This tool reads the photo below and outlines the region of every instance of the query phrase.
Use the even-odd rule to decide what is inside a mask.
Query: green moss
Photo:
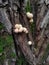
[[[0,29],[1,31],[4,27],[4,26],[1,22],[0,24]]]
[[[6,40],[6,41],[8,45],[12,45],[13,41],[13,39],[11,35],[7,35]]]
[[[17,65],[27,65],[27,63],[24,57],[20,56],[18,60],[17,61]]]
[[[3,64],[3,63],[6,58],[6,57],[3,53],[0,57],[0,63]]]
[[[16,58],[16,53],[11,52],[10,55],[11,58]]]
[[[3,36],[0,36],[0,53],[3,53],[4,49],[3,48],[5,44],[5,40],[1,37]]]
[[[7,52],[11,50],[12,51],[11,49],[13,45],[13,40],[12,36],[5,33],[4,35],[0,35],[0,53],[2,53]],[[10,53],[9,57],[11,54],[11,57],[15,57],[17,55],[13,53]],[[1,56],[0,57],[0,61],[1,59],[3,63],[3,58],[5,57],[5,53],[3,57],[3,55]]]

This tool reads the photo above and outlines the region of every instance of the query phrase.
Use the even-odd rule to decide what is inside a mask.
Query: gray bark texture
[[[25,57],[26,61],[30,64],[28,65],[41,65],[47,63],[45,62],[48,56],[49,52],[48,49],[46,55],[47,53],[47,55],[45,59],[43,61],[41,60],[44,54],[45,54],[45,49],[46,51],[47,46],[49,43],[49,0],[37,0],[39,1],[35,0],[30,0],[31,10],[32,8],[31,12],[33,13],[34,17],[33,16],[35,26],[34,29],[33,33],[31,32],[30,31],[30,25],[26,16],[25,8],[26,2],[28,0],[17,0],[19,1],[15,0],[8,0],[6,1],[7,3],[4,2],[3,4],[2,0],[0,0],[0,22],[3,23],[6,28],[8,32],[8,33],[12,34],[14,42],[16,53],[19,60],[20,55],[21,54]],[[22,32],[23,33],[17,33],[19,34],[15,33],[14,32],[14,28],[15,24],[22,24],[22,26],[26,27],[28,29],[29,33],[27,34],[26,34]],[[32,45],[30,49],[30,45],[29,47],[27,44],[29,40],[32,41]],[[18,53],[19,50],[20,54]],[[36,44],[36,48],[35,46]]]

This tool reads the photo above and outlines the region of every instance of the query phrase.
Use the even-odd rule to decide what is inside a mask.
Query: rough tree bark
[[[42,0],[37,0],[39,1],[35,0],[30,0],[30,3],[32,11],[30,12],[32,12],[34,16],[33,19],[34,17],[34,22],[35,26],[33,34],[30,32],[30,25],[28,21],[26,16],[25,7],[24,8],[25,4],[24,5],[25,1],[26,0],[17,0],[19,1],[15,0],[8,0],[3,3],[2,0],[0,0],[0,22],[2,22],[5,26],[8,32],[10,32],[12,34],[14,42],[16,52],[18,59],[20,57],[19,52],[24,56],[26,60],[29,64],[30,65],[39,65],[37,64],[41,65],[39,64],[43,65],[41,64],[44,63],[45,59],[44,61],[41,61],[41,58],[44,54],[46,48],[49,43],[48,39],[49,41],[49,29],[48,31],[49,27],[49,25],[48,27],[49,23],[49,1],[47,0],[48,1]],[[19,34],[14,33],[14,28],[15,24],[18,24],[16,23],[20,24],[19,23],[23,25],[22,26],[26,27],[28,29],[29,33],[28,34],[22,33],[17,33]],[[27,43],[29,40],[32,41],[32,50],[27,44]],[[34,37],[31,36],[34,35]],[[36,48],[35,46],[36,44]],[[48,53],[47,54],[48,56]]]

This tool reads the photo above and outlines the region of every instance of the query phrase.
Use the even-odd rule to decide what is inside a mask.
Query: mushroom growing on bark
[[[15,27],[14,32],[16,33],[25,32],[27,35],[28,31],[27,28],[21,26],[23,25],[20,24],[16,24]]]
[[[33,23],[33,19],[29,19],[31,20],[28,22]]]
[[[33,44],[32,43],[31,41],[28,41],[28,44],[29,46]]]
[[[28,32],[27,28],[23,27],[23,32],[28,33]]]
[[[29,19],[32,19],[33,18],[33,14],[29,12],[26,13],[26,14]]]

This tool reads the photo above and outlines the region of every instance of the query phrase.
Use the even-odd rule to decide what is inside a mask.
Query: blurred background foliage
[[[3,24],[0,23],[0,63],[3,63],[4,59],[16,58],[16,53],[13,52],[12,47],[14,49],[13,39],[12,36],[7,33],[8,32],[2,31],[5,29]]]

